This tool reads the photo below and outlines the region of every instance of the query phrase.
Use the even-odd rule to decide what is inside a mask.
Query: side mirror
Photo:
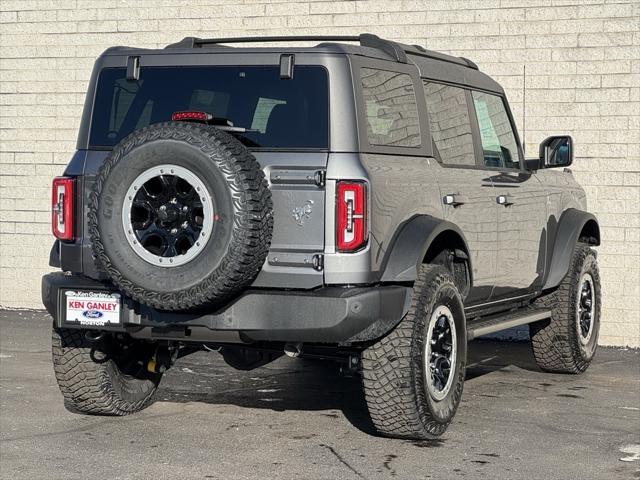
[[[539,169],[540,169],[540,165],[541,163],[539,158],[535,158],[531,159],[525,159],[525,169],[531,171],[535,171]]]
[[[539,151],[539,168],[544,168],[567,167],[573,163],[573,153],[572,136],[551,136],[546,139],[540,144]]]

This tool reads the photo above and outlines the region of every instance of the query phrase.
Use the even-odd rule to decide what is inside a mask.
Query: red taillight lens
[[[52,194],[52,231],[54,236],[59,239],[68,241],[74,239],[73,213],[74,207],[74,193],[75,179],[67,177],[57,177],[53,179]]]
[[[336,213],[336,246],[338,251],[343,252],[353,252],[363,247],[367,241],[367,193],[366,184],[362,182],[340,182],[337,184]]]
[[[211,115],[205,112],[197,111],[184,111],[180,112],[174,112],[171,117],[171,121],[185,121],[206,122],[212,119]]]

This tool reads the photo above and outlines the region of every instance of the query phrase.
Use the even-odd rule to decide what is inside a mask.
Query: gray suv
[[[53,180],[52,227],[56,238],[49,263],[63,271],[46,275],[42,281],[43,302],[53,317],[53,365],[67,409],[87,414],[126,415],[149,406],[164,371],[180,357],[202,349],[218,351],[230,366],[248,371],[283,355],[334,358],[360,374],[371,419],[381,435],[428,440],[442,434],[454,416],[462,395],[468,341],[485,334],[528,323],[534,357],[543,371],[577,373],[586,370],[596,351],[600,314],[600,283],[593,246],[600,243],[599,226],[569,168],[574,150],[570,136],[553,136],[541,143],[538,158],[525,160],[504,90],[471,61],[364,34],[354,37],[188,38],[159,50],[118,47],[107,49],[95,63],[80,125],[77,149],[63,176]],[[312,47],[233,48],[232,43],[318,42]]]

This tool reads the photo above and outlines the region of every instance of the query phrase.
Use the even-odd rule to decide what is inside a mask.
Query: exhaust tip
[[[288,357],[293,358],[299,357],[302,353],[302,343],[287,343],[284,348],[284,352]]]

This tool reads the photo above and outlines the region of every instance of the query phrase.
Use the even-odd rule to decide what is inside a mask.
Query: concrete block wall
[[[309,34],[355,34],[366,30],[389,38],[471,58],[506,87],[520,129],[524,123],[523,98],[526,85],[526,150],[534,156],[539,142],[548,135],[567,132],[575,137],[576,151],[575,175],[587,191],[590,207],[598,216],[602,226],[603,245],[599,249],[604,296],[601,344],[640,346],[640,0],[360,0],[356,1],[180,0],[1,0],[0,13],[0,305],[8,307],[39,307],[39,276],[48,270],[47,259],[52,238],[49,233],[49,188],[51,177],[61,173],[73,151],[84,95],[94,58],[110,45],[158,47],[190,35],[209,37],[219,36]]]

